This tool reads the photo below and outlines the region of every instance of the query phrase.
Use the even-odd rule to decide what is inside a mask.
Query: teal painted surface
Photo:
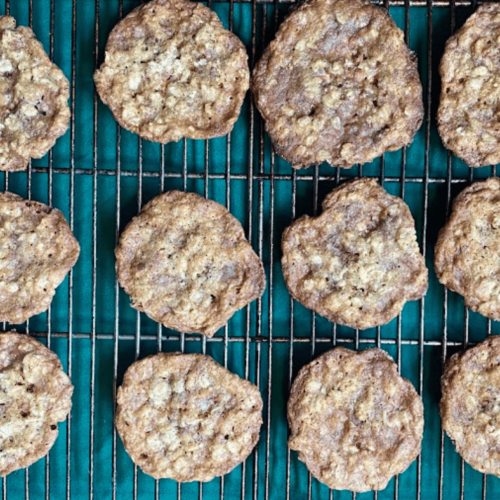
[[[120,291],[116,331],[114,254],[117,199],[117,171],[119,167],[120,229],[137,213],[139,198],[144,203],[160,192],[161,148],[122,130],[119,156],[117,152],[117,126],[108,109],[98,101],[96,148],[94,158],[94,90],[92,75],[95,65],[95,1],[76,0],[76,47],[74,156],[71,152],[71,132],[58,141],[53,151],[52,192],[49,187],[49,156],[33,162],[31,178],[33,199],[48,203],[51,191],[53,205],[70,217],[71,168],[74,164],[74,229],[83,251],[73,274],[72,318],[68,317],[68,280],[57,290],[49,323],[44,313],[29,322],[29,332],[49,332],[50,346],[60,355],[66,368],[70,357],[75,392],[70,434],[70,483],[67,491],[67,423],[60,425],[60,436],[50,454],[50,473],[47,485],[44,460],[3,480],[8,499],[25,498],[27,481],[29,498],[85,498],[89,498],[92,486],[95,499],[112,499],[114,354],[116,348],[118,383],[132,360],[157,351],[158,326],[142,314],[138,319],[125,294]],[[258,112],[251,111],[249,95],[228,146],[226,137],[209,141],[208,173],[208,196],[223,203],[230,202],[230,208],[250,234],[255,249],[262,252],[269,280],[272,267],[272,296],[269,286],[260,304],[253,304],[248,311],[241,311],[230,321],[225,342],[224,330],[206,344],[206,352],[235,372],[259,383],[265,401],[264,424],[258,448],[246,463],[244,477],[241,466],[223,479],[203,485],[203,498],[233,498],[242,497],[242,476],[245,480],[244,498],[286,498],[287,462],[285,406],[288,395],[290,359],[293,375],[313,357],[332,347],[335,337],[352,341],[341,344],[355,348],[356,333],[344,326],[336,329],[321,317],[313,321],[312,313],[295,302],[293,312],[280,269],[280,236],[292,219],[292,167],[277,157],[272,164],[268,137],[262,138]],[[428,182],[421,182],[425,175],[426,122],[406,154],[404,197],[416,219],[420,244],[424,241],[431,286],[423,305],[417,302],[406,305],[401,318],[400,370],[419,390],[421,373],[426,422],[421,463],[421,499],[439,498],[441,434],[438,407],[444,328],[443,310],[444,292],[432,270],[433,246],[446,217],[447,182],[439,182],[447,177],[447,155],[437,135],[435,120],[439,89],[437,67],[450,27],[450,8],[432,9],[432,96]],[[205,141],[189,141],[164,147],[165,189],[184,188],[204,194]],[[274,33],[274,5],[234,4],[234,31],[243,39],[252,57],[252,16],[256,14],[256,58]],[[446,338],[457,342],[482,340],[488,332],[488,321],[474,313],[466,316],[461,297],[449,293]],[[71,77],[72,38],[72,1],[55,0],[53,59]],[[423,84],[427,88],[427,8],[410,8],[410,46],[417,52]],[[443,498],[460,498],[461,461],[448,438],[444,440]],[[134,469],[118,437],[116,451],[116,499],[134,499]],[[314,213],[314,168],[296,172],[296,216]],[[109,32],[119,18],[119,0],[100,0],[98,62]],[[50,0],[33,0],[33,28],[46,49],[50,50]],[[308,498],[308,474],[293,452],[290,464],[290,499]],[[402,151],[385,155],[385,189],[401,196]],[[399,478],[397,489],[400,500],[417,498],[417,462]],[[464,499],[480,498],[483,491],[483,476],[465,465]],[[397,344],[383,342],[397,339],[397,320],[379,329],[383,348],[397,359]],[[317,174],[333,177],[318,182],[319,203],[336,184],[337,170],[322,164]],[[10,11],[22,25],[29,24],[29,0],[10,0]],[[155,481],[138,471],[137,498],[155,498]],[[8,175],[8,189],[27,197],[28,172]],[[340,176],[381,175],[381,161],[340,172]],[[162,329],[163,351],[181,350],[181,341],[175,332]],[[159,483],[160,498],[176,498],[178,485],[165,479]],[[360,349],[376,345],[377,331],[373,329],[359,333]],[[453,179],[469,179],[469,169],[454,157],[452,168]],[[185,335],[185,351],[200,352],[204,346],[197,335]],[[487,477],[486,498],[494,499],[500,496],[500,480]],[[328,499],[330,491],[313,479],[311,486],[312,499]],[[181,498],[199,498],[199,484],[182,485]],[[229,27],[230,5],[224,2],[212,6]],[[405,28],[405,9],[396,7],[389,10],[400,27]],[[396,485],[394,479],[378,498],[394,498]],[[457,25],[461,25],[472,9],[457,8]],[[484,168],[473,171],[473,179],[488,177],[493,169]],[[136,0],[124,0],[124,14],[140,3]],[[95,392],[91,397],[92,359],[95,363]],[[94,419],[93,457],[90,453],[92,408]],[[334,492],[334,499],[352,498],[349,492]],[[466,184],[451,184],[453,198]],[[277,16],[280,23],[289,6],[281,5]],[[96,247],[95,284],[93,280],[93,243]],[[424,204],[426,189],[428,194],[428,215],[425,219]],[[492,333],[499,333],[498,323],[491,324]],[[5,13],[5,0],[0,0],[0,13]],[[228,164],[232,177],[228,184],[226,176]],[[372,493],[359,495],[359,499],[372,498]],[[184,174],[184,151],[186,155],[186,178]],[[449,347],[447,356],[459,348]],[[71,325],[71,343],[66,337]],[[7,181],[2,173],[0,187]],[[117,332],[124,337],[115,342]],[[253,115],[254,131],[249,130]],[[92,209],[95,195],[97,211]]]

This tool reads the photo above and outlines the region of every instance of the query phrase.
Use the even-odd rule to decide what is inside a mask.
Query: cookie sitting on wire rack
[[[167,327],[183,333],[201,333],[211,338],[227,322],[235,312],[263,295],[266,283],[263,264],[246,239],[243,228],[237,219],[219,203],[203,198],[197,194],[178,191],[168,191],[151,200],[129,224],[121,235],[116,251],[116,265],[118,281],[132,299],[132,306]]]
[[[453,355],[447,362],[441,382],[442,397],[440,403],[441,425],[453,442],[458,452],[467,463],[480,472],[500,476],[500,336],[491,336],[476,346]]]
[[[467,307],[491,319],[500,320],[500,263],[499,259],[500,249],[500,180],[496,177],[475,183],[463,190],[454,201],[450,218],[440,232],[435,248],[434,267],[440,283],[463,296]]]
[[[138,7],[115,26],[110,35],[105,50],[105,61],[95,73],[94,78],[97,90],[103,102],[108,105],[120,125],[146,139],[157,142],[166,143],[184,138],[195,139],[207,139],[227,135],[232,129],[239,115],[244,98],[249,86],[248,56],[243,43],[233,34],[224,28],[216,14],[204,5],[186,0],[153,0]]]
[[[397,366],[389,355],[381,349],[373,348],[358,352],[343,348],[335,348],[319,357],[301,369],[293,383],[288,404],[288,419],[291,431],[288,447],[299,452],[299,459],[304,461],[311,474],[330,488],[358,492],[384,489],[392,477],[406,470],[420,453],[424,425],[423,406],[422,401],[411,383],[399,375]]]
[[[404,34],[396,25],[387,11],[375,6],[368,0],[309,0],[292,12],[280,27],[275,38],[267,48],[253,71],[252,86],[257,106],[262,115],[276,152],[296,168],[302,168],[325,161],[334,166],[349,167],[355,164],[370,162],[387,151],[394,151],[410,144],[423,119],[424,113],[421,85],[415,56],[404,43]]]
[[[25,170],[31,158],[42,158],[54,145],[56,140],[67,131],[70,115],[70,110],[68,105],[69,93],[69,82],[61,70],[51,61],[31,29],[27,27],[16,27],[15,18],[8,16],[0,16],[0,170],[7,171]]]
[[[345,183],[334,189],[324,200],[322,214],[316,217],[303,216],[294,222],[284,231],[282,239],[282,268],[286,284],[293,298],[331,321],[354,328],[364,329],[386,324],[399,314],[407,301],[419,299],[425,295],[428,285],[428,273],[424,259],[419,250],[414,220],[408,206],[399,198],[388,194],[374,179],[362,178]]]
[[[490,2],[479,6],[466,22],[447,42],[439,68],[442,84],[438,116],[438,130],[444,145],[471,167],[494,165],[500,162],[500,133],[498,108],[500,103],[500,56],[498,48],[498,42],[500,35],[500,3]]]
[[[201,481],[205,482],[228,473],[247,458],[257,443],[262,422],[263,400],[256,386],[232,373],[208,356],[197,354],[173,354],[159,353],[136,362],[129,367],[117,395],[116,427],[132,460],[146,473],[157,479],[170,478],[180,482]]]
[[[63,370],[62,365],[57,355],[42,344],[26,334],[8,333],[0,333],[0,475],[4,476],[16,470],[27,467],[47,454],[52,447],[58,435],[58,423],[64,420],[70,411],[73,386],[69,378]]]
[[[80,253],[80,247],[71,230],[63,214],[58,210],[35,201],[25,200],[16,194],[5,192],[0,194],[0,321],[16,324],[22,323],[31,317],[47,310],[52,302],[56,289],[76,263]]]

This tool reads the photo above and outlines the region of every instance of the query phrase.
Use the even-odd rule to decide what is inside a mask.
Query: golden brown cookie
[[[234,313],[263,294],[266,281],[262,263],[246,239],[241,223],[220,204],[193,193],[170,191],[156,197],[145,206],[139,215],[132,220],[121,236],[116,251],[118,281],[131,297],[133,307],[168,327],[184,333],[201,333],[211,337],[224,325]]]
[[[484,473],[500,476],[500,337],[492,336],[476,346],[453,355],[447,363],[441,381],[442,398],[440,404],[442,427],[453,441],[458,452],[472,467]]]
[[[303,461],[313,476],[333,489],[361,492],[384,489],[391,478],[407,469],[420,453],[424,422],[422,401],[411,383],[399,375],[397,366],[386,352],[375,348],[357,352],[342,348],[334,348],[301,369],[293,384],[288,404],[288,419],[291,430],[288,447],[299,452],[299,459]]]
[[[309,0],[291,13],[280,27],[274,41],[268,46],[253,73],[252,88],[259,108],[276,151],[296,168],[302,168],[325,161],[331,164],[346,167],[371,161],[385,152],[399,149],[411,143],[423,120],[422,90],[415,57],[405,44],[403,32],[398,28],[386,10],[376,7],[368,0]]]
[[[256,386],[232,373],[207,356],[198,354],[173,354],[159,353],[136,362],[129,367],[117,395],[116,427],[132,460],[146,473],[156,478],[170,478],[180,482],[199,481],[208,481],[228,473],[247,458],[257,443],[262,422],[262,398]]]
[[[78,259],[80,248],[64,216],[59,210],[51,208],[39,202],[25,200],[13,193],[5,192],[0,194],[0,321],[16,324],[22,323],[32,316],[43,312],[49,308],[56,290]]]
[[[476,182],[461,192],[454,201],[450,218],[439,234],[435,249],[435,270],[440,282],[447,287],[463,296],[467,307],[490,318],[500,320],[500,179],[492,178],[485,181]]]
[[[438,113],[438,130],[444,145],[471,167],[496,164],[500,162],[500,127],[498,111],[500,104],[500,53],[498,49],[500,33],[500,4],[492,2],[480,5],[476,11],[467,21],[448,41],[439,67],[442,83],[440,102]]]
[[[0,16],[0,170],[7,171],[25,170],[30,158],[41,158],[67,130],[70,113],[67,101],[69,97],[69,83],[61,70],[51,61],[31,29],[27,27],[16,27],[15,18],[8,16]]]
[[[428,274],[423,256],[419,252],[414,221],[407,205],[399,198],[388,194],[374,179],[360,178],[336,187],[323,201],[323,213],[317,217],[303,216],[286,229],[282,238],[282,269],[288,289],[293,297],[307,307],[334,322],[356,328],[365,329],[387,323],[400,313],[406,301],[419,299],[427,292]]]
[[[104,103],[108,105],[121,126],[149,140],[164,143],[179,140],[184,137],[192,139],[206,139],[223,136],[231,131],[240,111],[249,83],[248,57],[243,43],[233,34],[225,29],[215,13],[201,4],[185,0],[153,0],[135,9],[112,30],[107,43],[104,63],[94,76],[98,92]]]
[[[3,333],[0,336],[0,475],[4,476],[18,469],[27,467],[47,454],[53,445],[58,435],[58,423],[65,419],[70,410],[73,387],[70,380],[64,371],[58,356],[39,342],[25,334]]]

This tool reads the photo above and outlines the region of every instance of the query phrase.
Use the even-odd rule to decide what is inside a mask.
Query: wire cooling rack
[[[72,412],[47,458],[2,480],[2,499],[150,499],[165,498],[204,499],[345,499],[357,496],[347,492],[332,492],[311,477],[295,455],[287,450],[286,402],[291,381],[299,368],[316,356],[338,344],[356,349],[377,346],[387,350],[397,362],[402,375],[410,379],[424,399],[426,424],[421,457],[383,492],[360,494],[357,498],[434,499],[498,499],[500,494],[500,480],[479,474],[463,462],[441,430],[438,412],[439,380],[444,360],[453,352],[500,330],[497,324],[465,309],[461,298],[440,286],[432,270],[433,247],[439,229],[445,222],[452,198],[471,181],[496,174],[493,167],[471,170],[444,150],[437,134],[435,120],[440,85],[437,68],[447,37],[471,14],[476,5],[467,0],[391,0],[377,2],[390,12],[418,56],[427,116],[411,147],[349,171],[323,166],[294,172],[286,162],[273,155],[259,116],[248,94],[240,119],[229,137],[207,141],[183,141],[165,146],[149,143],[119,128],[95,93],[91,75],[102,60],[105,41],[115,23],[141,2],[133,0],[0,0],[0,13],[12,14],[20,24],[31,26],[53,60],[61,67],[71,82],[71,128],[44,159],[33,161],[27,172],[0,176],[6,190],[56,206],[65,213],[83,249],[78,264],[57,292],[51,309],[17,329],[37,336],[59,354],[75,386]],[[283,229],[299,215],[316,213],[324,196],[342,180],[360,175],[376,176],[388,191],[406,199],[416,220],[419,241],[430,271],[430,290],[422,301],[407,304],[402,314],[387,326],[360,332],[330,323],[290,300],[280,270],[280,240]],[[212,340],[167,330],[134,311],[115,280],[113,251],[119,232],[144,203],[162,191],[175,188],[197,192],[225,204],[239,218],[266,267],[268,286],[263,298],[239,313]],[[137,358],[159,351],[206,352],[235,372],[259,385],[265,404],[261,440],[249,459],[226,477],[204,484],[179,485],[169,480],[155,481],[136,469],[125,452],[113,426],[114,396],[126,368]],[[252,68],[293,2],[254,1],[210,4],[226,25],[246,43]]]

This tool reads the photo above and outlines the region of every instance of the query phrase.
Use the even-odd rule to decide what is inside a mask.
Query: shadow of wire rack
[[[449,209],[451,199],[472,180],[495,175],[495,168],[470,169],[446,152],[437,135],[435,119],[440,84],[437,67],[447,38],[471,13],[476,5],[466,0],[413,1],[401,0],[380,1],[404,31],[411,48],[417,53],[425,97],[426,119],[413,144],[407,150],[386,154],[384,158],[350,170],[322,166],[298,171],[273,154],[259,115],[248,97],[231,137],[207,141],[183,141],[161,147],[120,129],[95,94],[91,73],[102,60],[105,41],[114,24],[141,2],[133,0],[0,0],[0,14],[10,13],[23,25],[31,25],[46,49],[71,81],[71,128],[49,155],[32,163],[27,173],[2,174],[4,188],[54,206],[65,212],[83,249],[77,266],[57,292],[51,310],[17,329],[38,336],[59,354],[75,385],[73,410],[48,458],[2,479],[2,498],[91,499],[165,498],[344,499],[353,497],[350,492],[332,492],[308,475],[306,467],[287,451],[286,403],[291,379],[308,360],[338,344],[358,349],[381,345],[395,358],[403,375],[412,381],[424,398],[426,425],[421,458],[382,492],[363,494],[357,498],[439,499],[444,498],[500,498],[500,480],[479,474],[461,461],[448,438],[442,435],[438,413],[439,383],[443,360],[453,352],[500,330],[499,325],[466,310],[459,295],[448,293],[438,283],[432,269],[433,245]],[[280,270],[280,239],[283,229],[297,216],[316,213],[325,194],[342,180],[360,175],[376,176],[389,192],[403,197],[415,215],[420,243],[430,270],[430,288],[425,300],[407,305],[400,317],[384,327],[361,332],[331,324],[290,300]],[[209,340],[196,335],[181,335],[163,328],[133,310],[115,280],[113,251],[118,233],[144,203],[162,191],[176,188],[194,191],[226,204],[243,224],[252,243],[265,262],[269,285],[263,299],[235,315],[228,327]],[[206,352],[233,371],[259,384],[265,403],[261,441],[247,462],[225,477],[208,483],[179,485],[169,480],[156,481],[134,468],[113,428],[113,397],[126,368],[134,359],[159,351]],[[247,46],[252,67],[291,6],[289,2],[212,2],[211,7]]]

